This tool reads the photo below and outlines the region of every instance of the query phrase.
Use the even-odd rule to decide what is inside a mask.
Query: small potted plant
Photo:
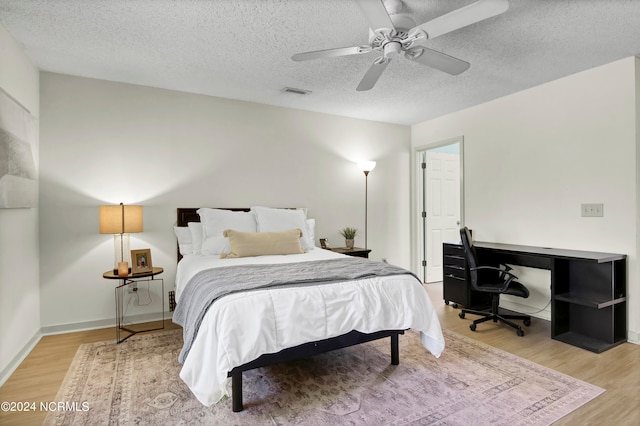
[[[354,245],[354,239],[357,234],[357,228],[346,227],[341,230],[340,229],[340,233],[345,239],[345,244],[348,249],[353,249]]]

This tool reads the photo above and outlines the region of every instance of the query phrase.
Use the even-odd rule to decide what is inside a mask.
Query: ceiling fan
[[[364,45],[299,53],[292,56],[293,61],[304,61],[314,59],[361,54],[375,51],[383,55],[375,59],[357,87],[357,92],[372,89],[392,59],[402,54],[408,59],[453,75],[457,75],[469,69],[470,63],[428,48],[419,43],[459,29],[505,12],[509,7],[508,0],[481,0],[416,26],[412,18],[406,14],[399,13],[403,7],[402,0],[355,0],[370,24],[369,35],[369,44]]]

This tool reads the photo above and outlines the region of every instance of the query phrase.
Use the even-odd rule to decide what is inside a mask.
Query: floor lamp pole
[[[368,177],[369,171],[364,171],[365,177],[365,249],[369,248],[368,247],[367,241],[368,229],[367,230],[368,224]]]
[[[365,249],[368,249],[368,243],[367,239],[368,235],[368,191],[368,174],[374,169],[376,165],[376,161],[366,161],[358,163],[358,168],[364,173],[365,177]]]

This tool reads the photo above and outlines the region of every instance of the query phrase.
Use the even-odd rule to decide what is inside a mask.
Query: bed
[[[423,346],[438,358],[445,346],[437,316],[419,280],[410,272],[385,263],[347,256],[315,247],[314,222],[303,210],[254,208],[215,209],[178,208],[175,231],[178,238],[178,263],[175,295],[177,306],[173,321],[184,327],[185,343],[179,358],[183,365],[179,375],[201,403],[209,406],[231,395],[233,412],[242,411],[242,373],[247,370],[318,354],[382,338],[390,338],[391,363],[397,365],[399,361],[399,337],[409,328],[418,329]],[[226,239],[220,235],[222,228],[242,228],[250,225],[247,215],[253,215],[257,227],[239,235],[252,238],[288,232],[292,219],[299,230],[299,246],[304,250],[283,254],[237,255],[241,251],[236,234],[228,234]],[[232,289],[238,283],[242,288],[223,293],[224,279]],[[208,215],[212,212],[225,216],[212,221]],[[180,235],[192,237],[190,247],[185,241]],[[202,241],[197,241],[199,232],[203,234]],[[283,278],[271,279],[269,274]],[[239,272],[244,279],[235,278]]]

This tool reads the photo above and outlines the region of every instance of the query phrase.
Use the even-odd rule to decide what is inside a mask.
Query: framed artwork
[[[150,249],[141,249],[137,250],[131,250],[131,255],[132,267],[131,265],[132,274],[136,274],[152,272],[152,263]]]
[[[37,121],[28,110],[0,88],[0,209],[9,208],[32,208],[38,206],[38,173],[36,165],[36,159],[38,150],[37,127]]]
[[[324,238],[321,238],[320,240],[321,248],[326,249],[328,249],[329,248],[327,242],[328,244],[328,239]]]

